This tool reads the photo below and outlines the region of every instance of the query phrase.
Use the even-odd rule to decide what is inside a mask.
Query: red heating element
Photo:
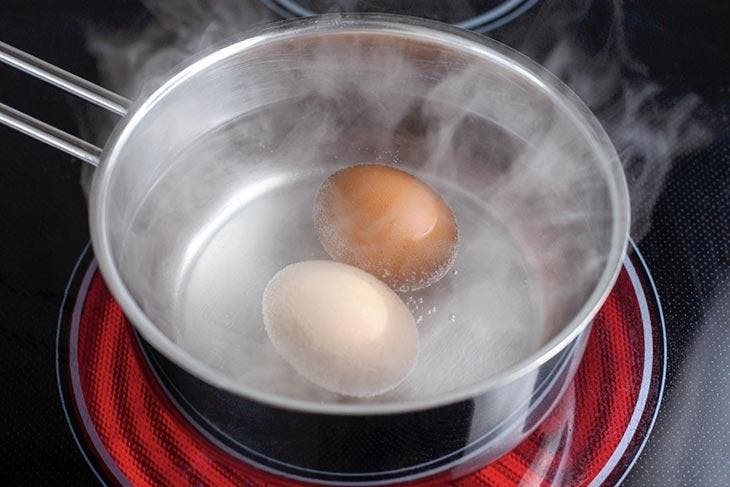
[[[575,379],[547,420],[516,448],[477,472],[456,480],[438,477],[423,481],[419,485],[486,486],[539,485],[585,485],[595,480],[618,480],[640,448],[641,440],[649,428],[657,400],[657,374],[659,353],[647,353],[647,344],[657,339],[656,327],[646,323],[657,321],[647,314],[643,291],[635,286],[638,280],[624,268],[612,293],[596,318],[584,357]],[[89,284],[77,322],[70,336],[70,357],[75,406],[87,441],[109,477],[136,485],[240,485],[275,486],[300,484],[261,471],[238,460],[209,441],[184,418],[167,396],[155,378],[129,324],[107,289],[100,275],[96,273]]]

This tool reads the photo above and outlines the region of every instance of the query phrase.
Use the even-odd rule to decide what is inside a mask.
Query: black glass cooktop
[[[592,108],[605,127],[622,157],[631,189],[634,224],[632,235],[655,281],[666,324],[668,348],[665,389],[654,428],[625,483],[632,485],[730,485],[730,405],[730,333],[730,62],[727,31],[730,7],[719,0],[595,2],[544,0],[535,3],[499,25],[482,30],[544,64],[571,86]],[[2,483],[84,485],[105,481],[90,469],[70,429],[60,397],[56,369],[57,320],[69,277],[89,238],[80,162],[0,125],[0,343],[3,445],[0,449]],[[139,76],[130,73],[170,66],[207,43],[244,29],[253,23],[297,14],[278,1],[137,1],[5,0],[0,7],[0,39],[68,70],[133,97]],[[0,100],[72,133],[102,141],[109,124],[100,111],[0,64]],[[403,2],[411,13],[457,21],[507,2],[461,2],[459,11],[443,13],[430,2]],[[338,2],[325,2],[329,11]],[[299,2],[314,8],[318,2]],[[382,11],[388,2],[377,3]]]

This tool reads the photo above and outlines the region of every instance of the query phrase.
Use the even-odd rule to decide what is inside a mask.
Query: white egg
[[[397,294],[384,283],[367,272],[346,264],[330,261],[304,261],[287,266],[276,274],[267,285],[263,298],[263,317],[266,330],[276,350],[302,376],[325,389],[345,395],[362,397],[373,396],[393,389],[407,376],[415,361],[418,349],[418,334],[413,316]]]

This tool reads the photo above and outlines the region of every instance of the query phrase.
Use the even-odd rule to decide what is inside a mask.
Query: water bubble
[[[456,320],[456,315],[454,313],[450,313],[449,317],[449,321],[452,323],[454,323]]]

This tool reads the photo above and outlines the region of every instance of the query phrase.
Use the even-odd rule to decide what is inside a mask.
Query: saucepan
[[[320,483],[373,484],[439,475],[460,476],[500,456],[525,438],[550,411],[575,373],[594,317],[613,286],[626,249],[629,220],[628,193],[620,161],[607,135],[583,103],[550,73],[522,55],[490,39],[439,23],[400,16],[358,14],[314,17],[270,25],[200,55],[151,88],[134,103],[3,44],[0,59],[121,115],[103,150],[2,105],[0,121],[97,166],[89,199],[89,221],[94,252],[105,282],[135,328],[161,383],[198,428],[247,462],[283,476]],[[460,244],[452,272],[427,289],[400,295],[417,318],[421,343],[415,367],[403,383],[388,393],[368,398],[352,398],[329,392],[303,379],[278,356],[264,332],[260,300],[267,281],[287,263],[327,257],[313,228],[312,203],[318,186],[337,169],[359,163],[392,164],[428,182],[450,205],[459,224]]]

